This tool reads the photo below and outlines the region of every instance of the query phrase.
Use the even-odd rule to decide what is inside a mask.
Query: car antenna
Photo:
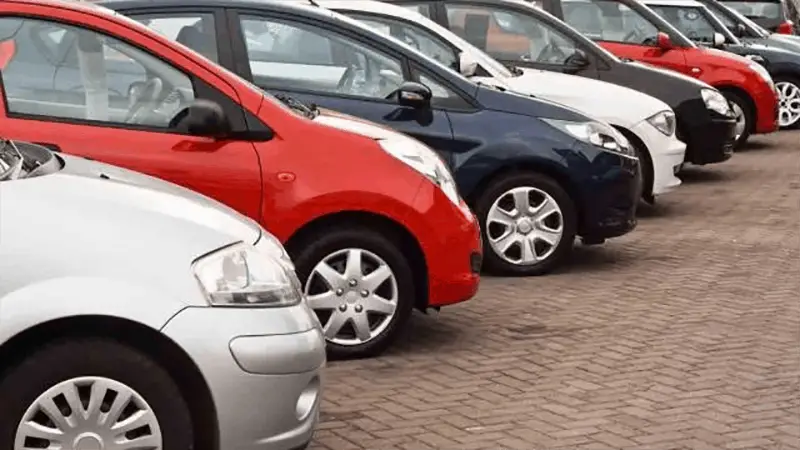
[[[321,6],[315,1],[317,0],[308,0],[311,5],[317,7]]]

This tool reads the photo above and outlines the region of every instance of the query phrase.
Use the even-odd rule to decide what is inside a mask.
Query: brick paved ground
[[[322,422],[312,449],[453,449],[777,449],[800,448],[800,131],[753,139],[753,144],[728,162],[714,167],[688,169],[681,189],[661,199],[658,208],[643,212],[639,228],[632,234],[599,247],[577,249],[572,267],[550,277],[522,279],[485,278],[478,297],[465,304],[443,310],[439,318],[415,316],[407,342],[386,356],[374,360],[330,363]]]

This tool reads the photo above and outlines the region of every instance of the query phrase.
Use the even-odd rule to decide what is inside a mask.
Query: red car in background
[[[420,142],[378,125],[268,94],[190,50],[132,20],[93,4],[52,0],[3,0],[0,4],[0,64],[3,100],[0,104],[0,127],[5,137],[39,143],[51,149],[125,167],[183,185],[226,204],[261,223],[286,244],[311,305],[321,320],[332,356],[372,356],[387,348],[414,309],[436,308],[469,299],[477,292],[482,255],[478,223],[458,192],[450,172],[438,155]],[[132,77],[129,92],[115,92],[107,81],[112,77]],[[399,102],[410,94],[399,88]]]
[[[758,58],[751,59],[714,49],[699,47],[648,7],[636,0],[545,0],[540,3],[544,9],[560,18],[619,57],[641,62],[676,71],[703,81],[720,90],[731,103],[737,116],[736,146],[740,148],[751,134],[769,133],[778,130],[779,96],[772,79],[766,69],[757,62]]]

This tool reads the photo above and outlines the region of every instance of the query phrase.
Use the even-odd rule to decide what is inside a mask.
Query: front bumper
[[[575,146],[584,147],[577,152],[584,155],[594,155],[589,166],[585,167],[582,161],[574,167],[569,163],[570,171],[583,172],[583,179],[579,181],[580,197],[579,214],[581,218],[578,233],[585,241],[600,241],[604,239],[621,236],[633,230],[637,226],[636,211],[642,193],[639,189],[641,173],[638,159],[629,158],[596,149],[588,144],[577,142]]]
[[[162,329],[163,333],[179,345],[195,363],[208,386],[216,409],[221,450],[283,450],[302,447],[311,441],[315,427],[319,420],[319,410],[321,399],[321,370],[325,364],[325,343],[313,313],[304,305],[287,308],[235,308],[191,307],[180,312]]]
[[[476,294],[479,286],[482,257],[482,244],[478,222],[474,215],[463,201],[457,208],[433,183],[424,183],[415,199],[414,212],[406,217],[406,224],[417,239],[423,252],[428,271],[428,296],[427,307],[440,307],[468,300]]]
[[[674,136],[666,136],[646,121],[644,121],[631,128],[631,131],[639,137],[648,149],[652,163],[652,171],[653,175],[652,186],[645,186],[645,190],[649,190],[652,195],[659,195],[669,192],[681,184],[681,180],[675,176],[677,169],[684,161],[686,150],[686,145]],[[644,160],[639,163],[644,164]]]
[[[679,123],[680,139],[684,141],[687,145],[685,161],[696,165],[701,165],[724,162],[732,157],[735,143],[735,128],[736,122],[734,118],[720,117],[709,117],[705,120],[691,125]]]

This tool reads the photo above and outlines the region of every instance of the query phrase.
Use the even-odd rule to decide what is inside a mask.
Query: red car
[[[544,8],[555,14],[617,56],[676,71],[708,83],[721,91],[731,103],[737,116],[736,145],[740,147],[751,134],[769,133],[778,130],[779,96],[771,77],[765,68],[757,62],[758,58],[751,59],[714,49],[699,47],[648,7],[636,0],[543,0]]]
[[[477,292],[482,255],[478,223],[458,193],[450,172],[437,154],[416,140],[371,123],[286,99],[279,100],[197,54],[132,20],[92,4],[51,0],[3,0],[0,4],[0,64],[3,100],[0,104],[0,127],[6,137],[40,143],[54,150],[114,164],[174,182],[214,198],[255,219],[281,239],[295,263],[310,305],[319,315],[333,356],[373,356],[386,348],[415,308],[426,310],[467,300]],[[131,77],[129,93],[109,88],[110,77]],[[417,94],[400,90],[398,97]]]

